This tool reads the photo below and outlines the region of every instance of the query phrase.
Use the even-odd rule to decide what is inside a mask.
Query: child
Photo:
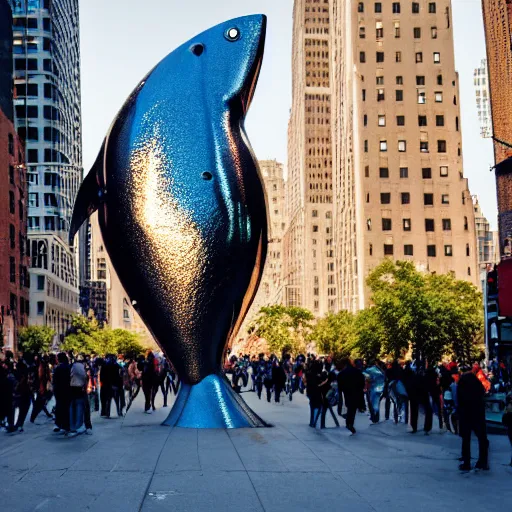
[[[512,395],[510,392],[506,398],[506,408],[503,416],[502,421],[507,430],[508,436],[512,448]],[[512,466],[512,457],[511,459],[510,466]]]

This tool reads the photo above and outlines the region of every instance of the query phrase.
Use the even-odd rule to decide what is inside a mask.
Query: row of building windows
[[[382,22],[376,22],[376,39],[383,39],[384,35],[384,30]],[[400,22],[395,20],[394,25],[394,38],[401,38]],[[366,26],[359,26],[359,39],[366,39]],[[421,28],[416,26],[413,30],[413,36],[416,40],[421,38]],[[432,39],[437,39],[437,26],[432,26],[430,30],[430,34]]]
[[[388,218],[382,218],[382,231],[392,231],[392,219]],[[425,232],[431,232],[435,231],[435,224],[434,219],[425,219]],[[410,218],[403,218],[402,221],[402,230],[407,232],[412,230],[412,223]],[[442,220],[442,231],[451,231],[452,227],[451,219],[447,218]],[[465,215],[464,220],[464,229],[466,232],[469,228],[468,219]],[[372,223],[371,219],[367,219],[367,230],[370,231],[372,230]],[[468,250],[469,252],[469,245]]]
[[[380,193],[380,204],[391,204],[391,193]],[[411,197],[409,192],[401,192],[401,204],[406,205],[411,203]],[[427,193],[429,194],[424,194],[424,205],[433,205],[433,194]],[[446,205],[450,204],[449,194],[441,194],[441,204]],[[366,202],[370,204],[370,193],[366,193]]]
[[[381,51],[376,51],[376,63],[383,63],[385,59],[385,53]],[[423,63],[423,52],[415,52],[415,63]],[[433,62],[436,64],[440,64],[441,62],[440,52],[433,52]],[[366,63],[366,51],[360,51],[359,58],[359,63]],[[395,62],[402,62],[402,53],[403,52],[399,51],[395,53]]]
[[[437,153],[447,153],[447,145],[446,140],[437,140]],[[407,141],[403,140],[399,140],[397,147],[399,152],[407,152]],[[421,152],[429,152],[429,145],[428,141],[420,141],[419,148]],[[380,152],[388,152],[388,144],[386,140],[381,140],[379,144],[379,148]],[[369,147],[368,140],[364,140],[364,152],[367,153]]]
[[[422,86],[426,85],[425,76],[421,75],[416,75],[416,86]],[[395,77],[395,81],[396,85],[404,85],[404,80],[403,76],[399,75]],[[384,76],[378,75],[376,78],[376,85],[384,85]],[[443,85],[443,77],[441,73],[436,76],[436,85]],[[377,73],[381,73],[383,70],[377,70]],[[453,81],[451,85],[455,86],[455,81]]]
[[[399,175],[402,180],[409,177],[409,167],[399,167]],[[432,168],[422,168],[422,179],[432,179]],[[379,177],[384,178],[389,178],[390,174],[389,172],[389,168],[385,167],[381,167],[379,170]],[[439,173],[441,177],[448,177],[449,173],[448,166],[439,166]],[[365,177],[368,178],[370,177],[370,171],[369,166],[365,166]]]
[[[416,92],[417,104],[426,104],[427,98],[426,91],[419,89]],[[395,92],[395,99],[398,103],[404,101],[404,91],[401,89],[397,89]],[[385,100],[385,89],[379,87],[377,90],[377,98],[376,98],[378,102]],[[443,91],[434,91],[434,99],[436,103],[443,103]],[[366,89],[362,89],[362,101],[365,102],[366,100]],[[456,105],[457,103],[456,97],[454,94],[453,99],[453,104]]]
[[[392,2],[392,14],[401,14],[401,2]],[[411,9],[412,14],[420,14],[420,2],[412,2]],[[436,14],[436,2],[428,2],[428,14]],[[383,12],[382,7],[382,2],[374,2],[374,12],[379,14]],[[364,2],[358,2],[358,13],[364,13],[365,9]]]
[[[445,122],[444,115],[435,115],[435,125],[438,127],[445,127]],[[380,127],[386,127],[386,114],[379,114],[377,117],[377,125]],[[426,115],[418,115],[418,126],[423,127],[428,126],[427,117]],[[396,126],[405,126],[405,115],[396,115]],[[363,116],[363,126],[368,126],[368,117],[365,113]],[[455,120],[455,126],[457,132],[459,128],[458,115]]]
[[[393,244],[383,244],[383,250],[384,256],[394,256],[394,248]],[[404,256],[414,256],[414,249],[412,244],[405,244],[403,247],[403,252]],[[427,257],[437,257],[437,245],[427,245]],[[453,256],[453,245],[444,245],[444,256],[449,257]],[[373,246],[371,243],[369,246],[369,255],[373,257]],[[468,275],[471,275],[471,269],[472,268],[468,267]]]
[[[18,275],[19,283],[20,287],[29,288],[30,284],[28,269],[25,265],[20,264],[18,268],[19,273]],[[15,284],[17,280],[16,269],[16,262],[15,257],[9,256],[10,269],[9,267],[10,283]]]

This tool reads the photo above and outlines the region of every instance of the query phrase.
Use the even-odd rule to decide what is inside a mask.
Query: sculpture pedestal
[[[168,417],[162,425],[189,428],[239,428],[264,427],[268,425],[255,414],[232,388],[229,382],[223,374],[208,375],[200,383],[193,385],[182,383],[179,390],[175,403]]]

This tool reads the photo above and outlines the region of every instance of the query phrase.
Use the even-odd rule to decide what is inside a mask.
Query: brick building
[[[6,0],[0,0],[0,192],[1,196],[0,205],[0,334],[3,345],[6,349],[16,350],[19,327],[27,325],[29,307],[28,294],[29,287],[27,245],[27,211],[26,206],[27,190],[26,171],[23,161],[24,150],[18,138],[13,124],[12,63],[12,21],[10,8]]]

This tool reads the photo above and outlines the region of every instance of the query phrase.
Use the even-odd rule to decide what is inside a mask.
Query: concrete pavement
[[[407,427],[386,422],[370,427],[367,415],[359,414],[356,420],[357,435],[351,437],[345,428],[335,429],[330,417],[325,431],[308,428],[309,412],[306,397],[296,394],[292,403],[285,399],[281,405],[258,400],[254,393],[242,393],[248,404],[274,428],[230,430],[202,430],[170,428],[159,425],[170,410],[159,407],[153,415],[144,415],[142,400],[136,401],[125,418],[107,420],[93,415],[93,435],[70,439],[52,433],[52,424],[40,418],[41,425],[27,425],[25,433],[13,435],[0,434],[0,510],[8,512],[43,511],[115,511],[130,512],[191,511],[196,512],[233,511],[240,512],[335,511],[420,512],[440,508],[454,512],[463,511],[504,510],[510,506],[512,469],[506,465],[511,461],[507,436],[491,436],[490,472],[460,474],[457,469],[461,440],[452,434],[435,431],[429,436],[408,434]]]

